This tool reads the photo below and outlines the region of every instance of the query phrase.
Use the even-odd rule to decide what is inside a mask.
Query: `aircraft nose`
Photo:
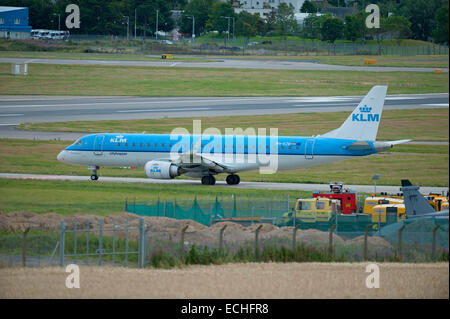
[[[58,154],[57,159],[59,161],[64,162],[64,155],[65,151],[62,151]]]

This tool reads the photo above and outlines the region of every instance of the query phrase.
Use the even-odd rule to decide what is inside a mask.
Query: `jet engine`
[[[171,179],[175,177],[180,175],[180,167],[170,162],[166,161],[150,161],[145,164],[145,172],[148,177],[154,179]]]

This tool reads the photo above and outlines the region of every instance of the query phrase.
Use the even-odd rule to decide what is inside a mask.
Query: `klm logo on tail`
[[[367,107],[367,105],[363,105],[365,106],[359,108],[360,112],[359,114],[352,114],[352,121],[355,122],[355,121],[362,122],[379,122],[380,118],[379,114],[371,114],[372,109],[371,107]]]

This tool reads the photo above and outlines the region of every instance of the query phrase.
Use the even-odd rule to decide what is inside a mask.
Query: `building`
[[[281,3],[285,3],[294,7],[294,13],[299,13],[302,6],[305,0],[240,0],[233,3],[234,10],[237,15],[242,11],[246,11],[252,14],[256,13],[260,15],[265,20],[271,11],[276,11],[278,7]]]
[[[26,39],[31,37],[31,31],[32,27],[28,25],[29,21],[29,13],[28,8],[24,7],[14,7],[0,6],[0,38],[22,39]]]

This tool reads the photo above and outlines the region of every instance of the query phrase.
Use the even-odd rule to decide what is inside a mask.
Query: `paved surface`
[[[339,71],[360,71],[383,72],[434,72],[435,68],[411,67],[378,67],[374,66],[368,67],[331,65],[329,64],[322,64],[311,62],[305,62],[285,60],[258,60],[248,59],[244,60],[234,59],[223,59],[213,62],[205,62],[199,61],[187,62],[165,61],[141,61],[95,60],[69,59],[44,59],[10,58],[0,58],[0,63],[29,63],[52,64],[98,65],[121,66],[137,66],[160,67],[173,67],[218,68],[260,69],[274,69],[297,70],[319,70],[328,71],[332,70]],[[441,68],[444,72],[448,72],[448,68]]]
[[[187,98],[133,97],[97,97],[59,96],[0,96],[0,138],[56,139],[74,140],[82,134],[76,133],[29,132],[15,130],[14,125],[29,122],[84,121],[107,120],[117,120],[151,118],[211,116],[237,115],[280,114],[290,113],[352,111],[362,98],[362,96],[312,97],[221,97],[199,98],[191,97]],[[389,95],[386,99],[384,109],[448,108],[449,104],[449,93],[435,94]]]
[[[202,186],[200,180],[187,180],[183,179],[163,180],[157,180],[146,178],[105,177],[100,176],[99,180],[95,182],[90,180],[89,176],[50,175],[32,174],[24,174],[0,173],[0,178],[17,179],[52,180],[63,181],[85,181],[93,183],[103,182],[126,183],[142,183],[165,184],[169,184],[188,185],[192,187]],[[242,182],[238,185],[228,185],[223,181],[217,181],[215,185],[233,188],[244,189],[259,189],[313,191],[315,190],[322,191],[329,191],[329,184],[310,184],[288,183],[249,182]],[[346,187],[357,192],[371,193],[374,192],[374,185],[346,185]],[[420,190],[423,193],[437,192],[438,193],[446,192],[450,189],[447,187],[421,187]],[[400,186],[387,186],[377,185],[376,190],[379,192],[398,193]]]

